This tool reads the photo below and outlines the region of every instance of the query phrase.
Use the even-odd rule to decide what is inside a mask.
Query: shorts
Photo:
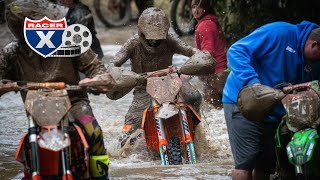
[[[246,170],[250,171],[254,169],[257,169],[270,174],[274,173],[275,167],[276,156],[275,155],[275,135],[277,127],[279,123],[275,123],[257,122],[247,120],[240,112],[236,104],[223,104],[229,139],[234,160],[235,165],[235,169]]]

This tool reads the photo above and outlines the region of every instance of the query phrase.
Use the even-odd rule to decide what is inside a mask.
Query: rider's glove
[[[210,54],[208,51],[197,51],[194,55],[189,58],[186,62],[180,69],[180,73],[190,75],[204,75],[213,74],[214,72],[216,61]]]
[[[12,82],[9,80],[0,80],[0,96],[1,96],[6,93],[10,91],[13,91],[17,92],[18,91],[18,87],[16,83]]]
[[[281,90],[271,88],[271,87],[266,86],[259,83],[254,83],[254,84],[247,86],[243,87],[240,91],[238,95],[238,100],[237,104],[239,109],[243,116],[249,120],[256,121],[262,121],[267,115],[271,113],[273,109],[277,104],[285,95]]]

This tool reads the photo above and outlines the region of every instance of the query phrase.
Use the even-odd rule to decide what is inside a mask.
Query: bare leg
[[[247,170],[243,170],[235,169],[234,170],[232,174],[232,180],[251,180],[252,178],[252,172]]]
[[[270,174],[264,172],[260,170],[253,170],[253,180],[269,180],[270,178]]]

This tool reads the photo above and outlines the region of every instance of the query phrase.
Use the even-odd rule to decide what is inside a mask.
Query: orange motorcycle
[[[152,103],[151,107],[145,110],[142,121],[142,128],[144,132],[147,147],[155,151],[159,151],[162,162],[162,165],[194,164],[196,164],[196,159],[194,145],[195,126],[202,121],[196,111],[190,106],[186,104],[181,92],[183,82],[178,69],[169,68],[170,69],[155,72],[151,74],[147,75],[147,92],[152,98]],[[201,99],[201,96],[197,97]]]
[[[35,180],[42,179],[77,179],[90,178],[89,167],[89,162],[88,145],[84,135],[80,127],[70,121],[71,116],[68,111],[71,107],[71,103],[67,91],[81,91],[89,89],[75,85],[69,86],[62,82],[47,82],[43,83],[23,82],[14,82],[7,80],[1,80],[0,93],[12,91],[16,91],[26,92],[26,97],[24,103],[27,112],[28,124],[28,133],[22,137],[16,153],[16,160],[22,163],[25,168],[25,175],[24,179],[31,179]]]
[[[136,86],[143,82],[143,86],[147,80],[147,91],[152,98],[152,103],[151,107],[145,110],[142,121],[142,128],[144,131],[146,143],[148,148],[159,152],[162,160],[162,165],[179,164],[186,163],[193,164],[197,163],[194,148],[194,136],[195,126],[200,122],[200,118],[196,112],[191,106],[187,105],[193,103],[186,103],[183,94],[188,94],[181,87],[183,86],[182,75],[193,75],[204,74],[211,71],[214,67],[215,62],[208,52],[199,51],[194,55],[180,68],[174,67],[170,67],[167,69],[141,74],[137,74],[131,71],[121,67],[110,67],[107,74],[95,77],[85,84],[92,86],[98,86],[111,85],[103,83],[105,81],[113,83],[111,88],[107,95],[110,99],[116,100],[122,97],[132,90]],[[201,96],[193,99],[201,98]]]

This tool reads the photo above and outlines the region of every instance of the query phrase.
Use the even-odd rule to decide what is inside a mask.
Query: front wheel
[[[120,3],[114,3],[118,1],[116,0],[94,0],[94,8],[100,21],[106,26],[109,27],[117,27],[125,25],[128,23],[131,17],[131,0],[122,0],[118,2]]]
[[[193,34],[195,30],[196,20],[193,18],[191,6],[191,0],[173,0],[171,7],[170,14],[171,19],[172,23],[172,26],[176,33],[180,36]]]
[[[168,145],[169,151],[168,149],[169,154],[169,158],[170,164],[174,165],[178,165],[182,164],[182,159],[181,146],[180,139],[176,137],[173,137],[169,140]]]

